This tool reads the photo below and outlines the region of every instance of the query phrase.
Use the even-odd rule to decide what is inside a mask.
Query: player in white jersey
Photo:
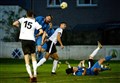
[[[27,17],[25,18],[23,17],[13,23],[13,26],[18,27],[19,27],[20,23],[21,25],[20,34],[19,39],[21,40],[23,53],[24,53],[24,57],[25,61],[26,69],[30,77],[30,81],[33,82],[37,82],[37,70],[36,72],[37,66],[36,68],[37,63],[35,53],[35,43],[34,30],[37,29],[41,32],[38,34],[42,34],[43,33],[42,26],[37,23],[39,22],[36,22],[34,18],[33,13],[32,11],[28,11],[27,13]],[[32,55],[31,56],[33,67],[33,73],[35,74],[32,74],[32,73],[30,65],[30,56],[28,55]]]
[[[56,69],[58,61],[59,58],[57,53],[56,46],[57,40],[59,42],[62,49],[64,48],[63,44],[62,43],[61,38],[63,30],[64,29],[66,28],[66,23],[65,22],[61,22],[60,25],[60,27],[55,30],[55,31],[49,39],[48,38],[47,44],[47,48],[45,57],[40,60],[37,64],[37,67],[40,66],[45,62],[46,62],[46,61],[50,56],[54,61],[53,62],[53,66],[51,74],[56,74]]]

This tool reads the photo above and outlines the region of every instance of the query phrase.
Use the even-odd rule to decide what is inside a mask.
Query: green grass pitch
[[[50,60],[45,63],[45,64],[38,68],[38,82],[36,83],[120,83],[120,61],[112,61],[108,63],[110,63],[110,67],[113,69],[110,71],[101,72],[98,76],[77,76],[67,75],[65,74],[65,70],[67,67],[64,63],[65,61],[63,60],[61,61],[62,63],[59,69],[57,69],[57,75],[53,76],[51,76],[52,62],[52,60]],[[0,59],[0,83],[29,83],[29,80],[28,75],[25,68],[24,60],[16,59]],[[77,66],[77,65],[79,62],[80,61],[70,60],[69,61],[72,66]]]

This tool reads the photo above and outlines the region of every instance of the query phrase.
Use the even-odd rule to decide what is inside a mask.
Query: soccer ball
[[[62,2],[60,5],[61,9],[66,9],[68,5],[66,2]]]

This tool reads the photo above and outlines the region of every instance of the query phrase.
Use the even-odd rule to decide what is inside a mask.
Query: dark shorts
[[[94,64],[94,60],[93,59],[89,59],[88,62],[88,67],[90,65],[90,69]],[[89,64],[89,63],[90,63],[91,64]]]
[[[35,42],[31,40],[21,40],[22,48],[24,55],[29,54],[35,53]]]
[[[57,52],[56,46],[53,42],[49,40],[47,43],[47,47],[46,52],[50,52],[48,53],[52,54]]]

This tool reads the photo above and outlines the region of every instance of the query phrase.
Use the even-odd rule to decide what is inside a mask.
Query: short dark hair
[[[32,17],[34,15],[32,11],[30,10],[31,11],[27,11],[27,15],[28,17]]]
[[[50,16],[52,21],[53,17],[50,13],[49,15],[46,16]]]
[[[66,24],[67,26],[67,23],[66,22],[62,22],[58,25],[60,26],[62,24]]]
[[[69,74],[73,73],[73,67],[66,69],[66,73]]]

